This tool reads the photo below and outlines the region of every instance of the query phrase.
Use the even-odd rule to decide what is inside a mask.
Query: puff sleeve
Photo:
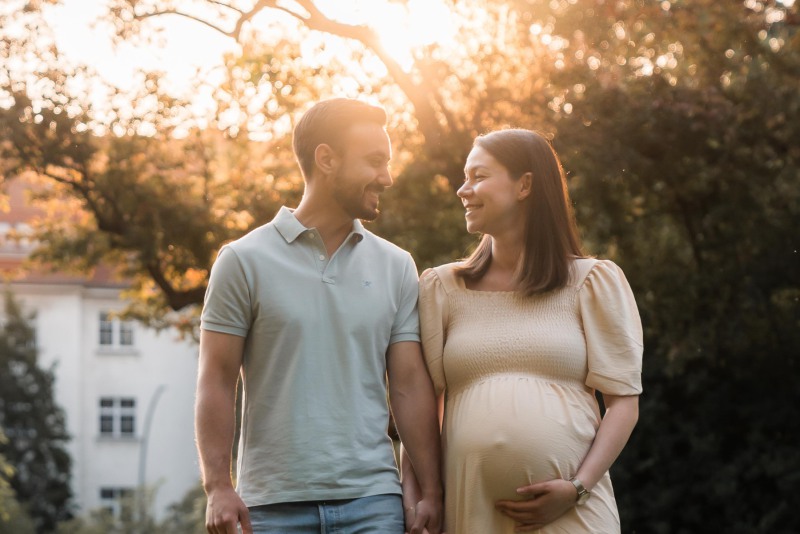
[[[443,364],[443,352],[446,334],[448,307],[448,298],[441,281],[434,269],[428,269],[420,276],[419,303],[420,331],[422,348],[427,368],[433,383],[436,395],[442,394],[446,386]]]
[[[611,395],[636,395],[642,392],[641,375],[643,347],[642,326],[635,299],[622,270],[611,261],[603,260],[597,262],[587,276],[579,290],[579,304],[586,342],[588,365],[587,386]]]

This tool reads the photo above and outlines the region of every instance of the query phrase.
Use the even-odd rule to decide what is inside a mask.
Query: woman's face
[[[496,236],[510,230],[518,231],[522,223],[522,209],[524,196],[522,192],[523,180],[513,180],[506,168],[502,165],[488,152],[482,148],[475,146],[471,151],[465,164],[465,181],[457,192],[466,210],[465,216],[467,229],[469,233],[481,233]]]

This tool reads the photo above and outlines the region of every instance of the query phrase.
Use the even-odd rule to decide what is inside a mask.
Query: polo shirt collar
[[[292,243],[301,235],[309,229],[299,222],[293,213],[294,210],[283,205],[273,220],[275,226],[279,232],[288,243]],[[357,219],[353,221],[353,228],[348,238],[354,236],[359,241],[363,240],[365,233],[365,229],[362,222]]]
[[[361,220],[357,219],[353,221],[353,228],[349,236],[354,236],[360,242],[364,237],[365,229]]]

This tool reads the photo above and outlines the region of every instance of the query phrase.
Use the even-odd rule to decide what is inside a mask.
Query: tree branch
[[[163,292],[164,295],[170,308],[177,311],[189,305],[202,303],[206,290],[206,284],[187,290],[176,290],[173,286],[167,279],[162,268],[157,259],[146,263],[145,268],[153,280]]]
[[[193,304],[202,304],[206,289],[206,284],[187,290],[178,290],[168,281],[161,263],[157,258],[142,263],[145,269],[155,283],[163,292],[169,307],[176,311]],[[108,234],[123,237],[124,233],[123,227],[115,221],[111,221],[108,217],[104,217],[99,207],[91,197],[89,187],[77,181],[67,179],[51,172],[43,174],[53,180],[68,186],[74,190],[79,197],[83,199],[90,211],[94,214],[99,230]],[[115,213],[117,220],[121,220],[121,214],[116,204],[109,202],[111,208]],[[157,255],[158,251],[152,251]]]
[[[241,14],[245,14],[243,10],[234,6],[218,0],[207,0],[208,2],[231,10]]]
[[[161,10],[139,15],[134,15],[135,20],[143,21],[149,18],[166,15],[175,15],[187,18],[193,21],[201,23],[226,36],[237,39],[237,36],[232,32],[230,32],[206,20],[196,16],[174,9],[167,10]]]

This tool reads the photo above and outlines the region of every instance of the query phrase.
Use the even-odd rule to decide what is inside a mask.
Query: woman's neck
[[[523,248],[521,240],[517,239],[505,241],[492,237],[492,255],[491,262],[487,270],[479,280],[471,281],[466,285],[470,289],[481,291],[514,291],[518,289],[518,275],[520,267]]]

